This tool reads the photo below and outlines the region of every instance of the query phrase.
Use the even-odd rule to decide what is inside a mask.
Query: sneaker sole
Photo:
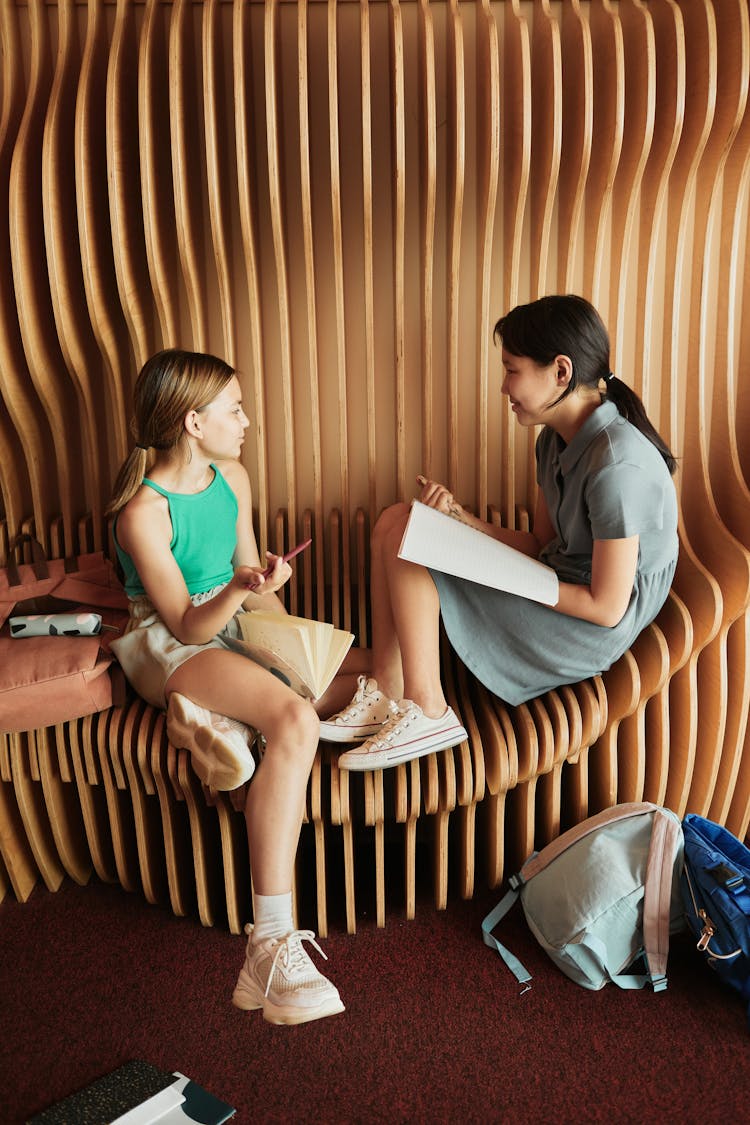
[[[459,726],[431,736],[427,745],[423,747],[409,743],[389,749],[360,754],[356,751],[348,751],[339,757],[339,768],[351,771],[365,771],[386,768],[458,745],[469,737],[463,727]]]
[[[256,765],[248,747],[245,755],[218,732],[199,723],[191,701],[173,695],[170,699],[167,728],[168,738],[175,747],[189,749],[195,772],[204,784],[217,791],[228,791],[238,788],[252,777]]]
[[[246,1011],[262,1009],[265,1021],[275,1025],[296,1025],[338,1014],[346,1010],[340,997],[329,997],[318,1006],[304,1009],[275,1004],[268,998],[250,981],[248,985],[238,985],[235,989],[231,1001],[238,1009]]]

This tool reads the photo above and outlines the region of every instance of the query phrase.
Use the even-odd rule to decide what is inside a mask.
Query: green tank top
[[[232,561],[236,548],[236,526],[238,506],[235,494],[216,466],[212,465],[214,477],[208,487],[199,493],[187,494],[169,492],[148,478],[143,478],[143,483],[165,497],[168,503],[172,529],[171,551],[184,577],[188,591],[192,595],[204,592],[229,581],[235,572]],[[123,569],[125,591],[131,597],[142,595],[145,591],[133,561],[117,542],[115,521],[114,537],[117,553]]]

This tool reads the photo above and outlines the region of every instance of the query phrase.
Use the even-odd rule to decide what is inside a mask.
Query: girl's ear
[[[196,410],[192,408],[186,415],[184,419],[184,429],[189,435],[198,438],[202,436],[202,429],[200,413]]]
[[[557,385],[562,388],[567,387],[572,379],[573,371],[573,367],[572,360],[566,355],[558,355],[555,359]]]

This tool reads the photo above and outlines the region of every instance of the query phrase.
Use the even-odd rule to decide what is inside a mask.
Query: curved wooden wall
[[[24,0],[1,0],[0,13],[0,544],[25,525],[54,550],[105,542],[101,512],[116,468],[129,444],[129,398],[138,366],[159,346],[180,345],[222,353],[239,369],[252,426],[246,448],[261,549],[311,531],[316,545],[303,570],[304,610],[365,628],[360,564],[368,526],[384,503],[412,495],[418,471],[446,480],[465,503],[510,525],[524,520],[533,503],[532,436],[516,428],[499,394],[500,366],[491,327],[512,304],[552,291],[577,290],[595,300],[611,330],[614,369],[635,387],[680,458],[682,554],[672,596],[657,622],[606,678],[610,715],[588,783],[595,803],[642,794],[709,814],[744,832],[750,816],[748,605],[750,598],[750,407],[741,389],[750,343],[746,274],[750,180],[750,26],[746,0],[275,0]]]

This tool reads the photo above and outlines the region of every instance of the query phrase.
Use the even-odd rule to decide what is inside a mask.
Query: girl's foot
[[[395,704],[379,690],[375,679],[360,675],[358,679],[358,689],[349,705],[320,724],[320,738],[325,741],[340,743],[357,742],[376,734],[383,724],[393,712]]]
[[[244,1010],[263,1009],[264,1020],[276,1024],[300,1024],[342,1012],[344,1008],[337,988],[317,970],[301,943],[308,940],[326,958],[315,940],[312,930],[295,930],[280,938],[270,937],[256,942],[252,940],[252,925],[245,928],[248,938],[245,962],[239,976],[232,998],[234,1005]]]
[[[398,705],[394,704],[391,716],[385,724],[359,747],[345,752],[339,758],[339,768],[360,771],[385,768],[420,757],[430,753],[457,745],[467,739],[467,733],[451,707],[447,707],[443,715],[437,718],[429,718],[417,704],[409,700],[402,700]]]
[[[166,725],[169,739],[176,748],[185,748],[190,751],[193,768],[202,782],[213,790],[224,791],[239,788],[252,776],[255,766],[249,743],[253,736],[251,729],[239,721],[211,712],[176,692],[169,695]]]

